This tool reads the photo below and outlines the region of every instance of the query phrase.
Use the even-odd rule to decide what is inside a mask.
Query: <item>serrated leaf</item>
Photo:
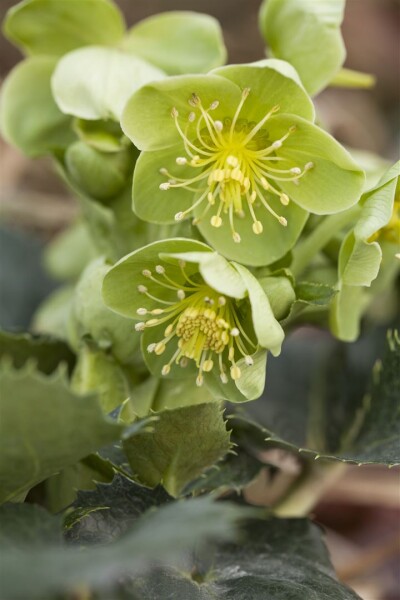
[[[72,511],[67,516],[65,524],[66,528],[66,540],[82,544],[107,543],[119,537],[128,530],[135,520],[148,509],[162,505],[172,499],[160,485],[153,490],[148,489],[133,482],[117,473],[111,483],[98,483],[94,491],[79,491],[76,498],[71,507]]]
[[[66,343],[54,337],[43,335],[33,335],[29,333],[15,333],[0,331],[0,360],[7,356],[11,359],[13,366],[18,369],[24,366],[28,361],[35,364],[36,368],[43,373],[50,374],[62,364],[66,365],[70,373],[75,365],[76,357]]]
[[[155,414],[159,419],[153,423],[153,431],[140,433],[132,438],[125,439],[123,445],[133,472],[142,483],[152,486],[162,483],[166,490],[173,496],[177,496],[188,482],[197,477],[200,473],[223,457],[229,451],[229,437],[219,404],[211,402],[170,410],[165,410]]]
[[[319,528],[305,519],[269,519],[264,521],[254,520],[247,524],[243,531],[241,543],[219,547],[208,559],[202,562],[201,558],[182,572],[175,569],[157,570],[122,587],[126,595],[121,594],[120,598],[174,598],[174,600],[234,600],[360,600],[359,596],[336,579]]]
[[[63,468],[73,464],[98,448],[119,438],[123,428],[119,425],[103,417],[96,395],[80,396],[70,390],[62,373],[56,372],[50,376],[46,376],[29,367],[16,371],[3,363],[0,375],[1,396],[0,401],[0,501],[4,502],[14,497]]]
[[[62,516],[49,514],[45,509],[37,505],[29,504],[7,504],[0,507],[0,547],[7,547],[15,549],[22,549],[28,546],[33,550],[42,548],[50,544],[57,544],[61,543],[62,537]]]
[[[209,469],[199,478],[192,482],[184,489],[184,493],[205,492],[232,490],[240,490],[252,481],[266,465],[250,454],[241,447],[236,452],[232,452],[223,460]]]
[[[231,540],[236,536],[238,520],[249,516],[249,511],[228,502],[214,503],[209,496],[187,501],[173,502],[159,509],[149,511],[134,523],[124,535],[117,540],[104,546],[87,548],[83,551],[77,551],[76,547],[65,547],[55,544],[49,544],[32,552],[29,546],[18,550],[10,548],[9,543],[1,552],[0,573],[2,584],[2,593],[9,600],[41,600],[48,594],[70,593],[82,586],[93,588],[112,597],[112,590],[118,587],[122,577],[145,571],[154,563],[163,562],[170,564],[176,564],[184,552],[191,551],[194,547],[206,542]]]
[[[293,65],[298,72],[305,87],[309,93],[315,94],[325,87],[339,70],[345,60],[345,49],[340,30],[346,0],[265,0],[261,6],[260,17],[260,28],[274,56],[287,61]]]
[[[328,458],[344,462],[385,464],[389,466],[400,463],[400,446],[398,434],[400,423],[398,400],[400,396],[400,345],[397,333],[390,338],[389,347],[381,363],[376,367],[372,387],[368,390],[370,371],[379,348],[382,354],[382,339],[378,345],[376,336],[351,345],[335,343],[327,338],[312,335],[307,338],[295,337],[287,342],[284,356],[270,365],[267,390],[263,398],[249,406],[248,412],[256,420],[248,421],[243,412],[228,421],[234,440],[241,446],[261,449],[276,446],[317,459]]]

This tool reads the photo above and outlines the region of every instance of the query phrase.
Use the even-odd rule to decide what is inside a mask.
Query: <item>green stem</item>
[[[322,461],[317,463],[310,463],[309,465],[283,498],[279,500],[273,508],[274,514],[280,517],[300,517],[308,515],[328,488],[330,488],[348,466],[344,462]]]
[[[332,239],[338,233],[347,225],[354,221],[355,218],[361,210],[359,206],[355,206],[347,211],[325,217],[323,221],[309,234],[307,238],[299,244],[293,252],[293,261],[290,269],[296,278],[300,275],[311,262],[318,252],[324,248]]]

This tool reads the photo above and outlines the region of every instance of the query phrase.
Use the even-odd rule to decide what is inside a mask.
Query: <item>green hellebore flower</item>
[[[270,264],[285,255],[296,242],[310,213],[325,214],[340,212],[358,201],[364,181],[364,174],[350,156],[333,138],[313,124],[314,108],[295,71],[289,64],[278,60],[265,60],[252,64],[221,67],[206,75],[173,77],[146,85],[133,95],[126,106],[122,118],[122,127],[125,133],[142,152],[135,169],[133,188],[133,209],[141,219],[158,223],[168,223],[192,217],[207,241],[228,258],[253,266]]]
[[[135,331],[143,332],[142,347],[146,363],[153,374],[173,377],[194,376],[199,387],[205,382],[211,385],[218,379],[218,385],[226,386],[229,381],[236,384],[233,395],[240,391],[239,399],[243,400],[242,394],[250,399],[260,396],[264,386],[266,348],[279,355],[284,333],[273,314],[267,296],[254,276],[240,265],[228,262],[203,243],[181,238],[176,238],[151,244],[124,257],[106,275],[103,286],[103,299],[109,307],[123,315],[137,320]],[[233,391],[229,388],[221,394],[231,400]]]

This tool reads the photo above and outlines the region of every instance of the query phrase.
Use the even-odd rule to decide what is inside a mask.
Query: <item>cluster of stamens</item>
[[[138,285],[138,291],[150,300],[153,306],[157,304],[156,308],[149,309],[142,307],[137,310],[138,315],[147,319],[137,323],[135,327],[137,331],[143,331],[148,328],[166,325],[163,336],[158,342],[149,344],[147,352],[162,355],[166,350],[169,343],[176,337],[177,346],[168,362],[164,364],[161,370],[161,375],[168,375],[174,362],[181,367],[186,367],[189,360],[194,360],[199,371],[195,382],[201,387],[204,379],[203,374],[212,371],[214,365],[218,367],[221,381],[226,384],[229,379],[228,372],[233,381],[241,378],[241,370],[237,363],[238,358],[244,358],[247,365],[253,365],[252,355],[258,347],[243,330],[234,304],[234,300],[218,293],[207,285],[203,280],[196,281],[186,273],[185,261],[179,261],[180,276],[178,281],[169,275],[163,265],[157,265],[154,273],[147,269],[142,271],[143,277],[160,287],[162,297],[157,297],[153,292],[156,286],[152,285],[152,293],[145,284]]]
[[[174,218],[179,221],[187,217],[201,205],[205,206],[202,213],[193,220],[195,224],[200,222],[214,206],[214,213],[210,218],[211,225],[217,228],[222,226],[224,217],[228,219],[233,240],[238,243],[242,240],[235,228],[234,217],[243,218],[248,210],[253,222],[252,229],[257,236],[263,232],[263,226],[256,213],[261,208],[265,208],[282,226],[287,227],[287,219],[275,211],[268,200],[267,193],[277,196],[284,208],[291,202],[288,195],[279,189],[280,182],[292,182],[299,185],[300,180],[314,165],[310,162],[303,167],[280,168],[285,159],[279,156],[279,150],[291,134],[295,133],[296,127],[292,126],[281,138],[271,142],[264,127],[266,123],[281,107],[273,106],[257,124],[238,117],[250,92],[250,88],[245,88],[233,118],[226,118],[222,121],[213,119],[211,113],[220,105],[216,99],[208,108],[204,108],[198,95],[192,94],[188,102],[192,110],[188,114],[185,130],[181,126],[177,109],[173,107],[171,114],[178,132],[182,139],[187,156],[180,156],[176,158],[177,165],[194,167],[199,173],[190,178],[181,178],[172,174],[165,168],[160,169],[160,173],[169,179],[159,185],[161,190],[183,188],[195,193],[195,201],[188,209],[177,213]],[[189,129],[195,127],[195,139],[190,140],[188,136]]]

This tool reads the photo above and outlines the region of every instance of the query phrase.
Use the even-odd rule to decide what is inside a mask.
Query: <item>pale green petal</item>
[[[330,214],[340,212],[354,205],[359,199],[363,188],[365,177],[364,173],[346,150],[330,135],[318,127],[302,119],[289,115],[277,116],[270,119],[268,126],[271,140],[279,139],[288,132],[289,128],[295,126],[296,130],[283,143],[282,147],[278,150],[278,155],[288,160],[286,166],[303,168],[309,161],[315,166],[301,178],[299,185],[289,182],[280,181],[276,183],[299,205],[315,214]]]
[[[268,299],[263,289],[254,276],[244,267],[237,263],[233,263],[247,288],[252,311],[252,317],[255,333],[259,343],[263,347],[270,350],[275,357],[281,353],[281,346],[285,336],[283,329],[275,318]]]
[[[26,0],[19,3],[8,11],[4,26],[4,33],[11,41],[20,47],[28,54],[48,54],[58,56],[82,46],[97,44],[112,45],[118,42],[122,38],[125,27],[122,15],[115,4],[107,0]]]
[[[250,92],[243,109],[243,113],[249,121],[258,122],[273,106],[279,105],[281,114],[289,113],[297,115],[311,121],[315,118],[314,106],[303,86],[297,73],[291,64],[281,60],[271,59],[267,59],[248,64],[230,65],[213,70],[214,74],[228,79],[243,89],[250,88]]]
[[[127,101],[136,90],[147,83],[164,78],[163,72],[141,59],[133,55],[117,49],[94,46],[72,51],[60,60],[52,78],[52,90],[57,103],[63,112],[83,119],[94,120],[111,118],[118,121]]]
[[[209,15],[186,11],[171,11],[164,13],[158,14],[141,21],[129,30],[122,43],[122,47],[132,52],[157,66],[170,75],[190,73],[204,73],[217,66],[224,63],[226,58],[226,51],[218,21]]]
[[[137,286],[141,284],[146,286],[151,293],[158,297],[163,297],[163,288],[159,285],[144,277],[142,273],[144,269],[154,270],[155,266],[160,263],[160,254],[173,254],[183,252],[211,252],[210,248],[203,243],[192,240],[180,238],[175,238],[150,244],[124,257],[114,265],[104,278],[103,287],[103,300],[113,310],[123,315],[138,320],[142,319],[137,313],[137,309],[144,306],[149,309],[159,307],[156,302],[152,302],[138,291]],[[175,279],[183,281],[179,266],[170,265],[171,276]],[[166,295],[171,299],[171,291],[165,290]],[[197,267],[192,268],[196,271]]]
[[[264,390],[266,375],[267,355],[267,351],[260,351],[253,357],[254,363],[252,366],[248,366],[242,358],[237,364],[241,370],[241,377],[235,381],[236,386],[238,389],[245,397],[249,401],[258,399],[262,394]],[[234,401],[233,397],[231,401]]]
[[[296,300],[296,293],[293,284],[292,278],[282,273],[283,274],[278,273],[270,276],[258,278],[259,285],[260,284],[267,296],[274,314],[277,319],[282,319],[287,317],[293,304]]]
[[[353,232],[350,232],[341,247],[339,258],[339,274],[341,282],[345,285],[352,286],[370,286],[372,282],[378,275],[382,257],[382,252],[378,242],[367,243],[362,240],[355,239]]]
[[[52,73],[56,64],[56,59],[42,56],[26,59],[13,69],[3,84],[0,109],[0,124],[1,132],[7,142],[17,147],[25,153],[31,156],[37,156],[64,148],[76,138],[71,129],[71,119],[65,115],[58,109],[51,92],[50,81]]]
[[[306,88],[310,93],[315,94],[326,86],[343,64],[345,57],[345,49],[340,30],[340,26],[343,19],[345,0],[265,0],[261,7],[260,16],[260,24],[261,30],[274,56],[288,61],[296,68]]]
[[[354,230],[354,235],[359,239],[367,239],[380,229],[389,223],[393,210],[395,193],[400,173],[400,160],[388,170],[382,177],[379,183],[362,197],[363,210]]]
[[[281,258],[293,247],[300,235],[308,217],[308,212],[293,203],[286,207],[282,206],[276,197],[266,193],[265,196],[268,200],[269,205],[279,214],[287,218],[287,227],[282,226],[263,206],[256,209],[256,214],[263,227],[263,233],[259,235],[254,234],[252,228],[252,220],[247,211],[244,219],[235,218],[234,222],[236,230],[241,238],[241,242],[236,244],[233,240],[228,217],[223,215],[222,227],[216,228],[210,224],[210,218],[206,217],[199,222],[198,227],[207,242],[219,252],[228,258],[250,266],[264,266],[275,262]],[[197,210],[195,214],[201,214],[203,208]]]
[[[189,208],[193,203],[194,194],[190,191],[180,188],[165,191],[160,189],[160,184],[166,182],[168,178],[160,174],[160,168],[167,168],[172,174],[176,174],[183,178],[193,177],[193,168],[189,166],[177,166],[176,161],[177,156],[184,156],[184,149],[182,145],[177,145],[163,150],[141,153],[136,163],[133,180],[133,210],[140,219],[155,223],[174,223],[176,214]]]
[[[228,296],[239,299],[243,298],[246,294],[247,290],[246,286],[242,278],[228,261],[222,256],[215,252],[203,252],[196,252],[173,254],[161,254],[162,258],[167,257],[184,260],[186,262],[193,262],[199,265],[199,271],[205,281],[210,287],[219,292]]]
[[[151,374],[156,377],[162,377],[162,368],[170,361],[177,349],[177,338],[175,338],[168,343],[164,352],[160,356],[153,352],[148,352],[147,348],[149,345],[160,342],[164,339],[164,332],[166,325],[162,325],[157,327],[150,327],[145,329],[141,336],[141,348],[144,361]],[[171,369],[167,377],[169,379],[186,379],[190,378],[194,387],[196,387],[195,381],[198,371],[194,360],[189,360],[187,366],[184,368],[174,362],[171,363]]]
[[[238,380],[234,381],[230,379],[226,384],[222,383],[218,374],[211,372],[205,378],[205,384],[209,389],[216,400],[227,401],[234,403],[240,403],[254,400],[260,397],[265,387],[267,356],[266,350],[259,350],[254,357],[254,364],[251,366],[247,366],[243,358],[237,363],[241,370],[241,376]]]
[[[188,102],[194,92],[199,96],[205,108],[209,107],[214,101],[219,100],[220,104],[213,112],[213,119],[220,120],[233,114],[241,98],[241,92],[238,86],[224,78],[213,75],[185,75],[168,78],[145,86],[136,92],[129,100],[122,114],[121,126],[124,132],[140,150],[157,150],[178,144],[181,139],[171,115],[172,108],[176,108],[179,113],[179,122],[185,130],[188,117],[193,110]],[[188,137],[192,140],[196,139],[195,128],[196,124],[189,124]]]

